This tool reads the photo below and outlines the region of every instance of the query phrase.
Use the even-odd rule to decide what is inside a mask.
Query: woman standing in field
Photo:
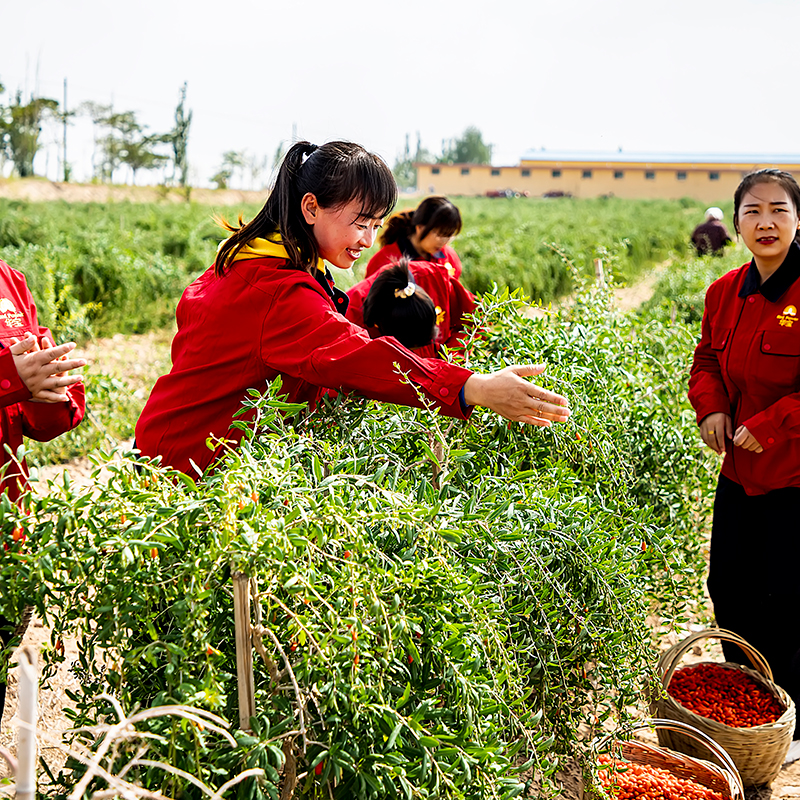
[[[420,358],[389,337],[375,339],[345,318],[348,297],[335,287],[324,262],[346,270],[374,243],[375,236],[396,200],[396,186],[390,170],[380,158],[349,142],[330,142],[320,147],[300,141],[287,152],[265,205],[252,221],[229,228],[231,235],[221,244],[214,265],[185,290],[177,309],[178,331],[172,345],[172,371],[158,380],[136,426],[136,442],[142,453],[187,473],[203,473],[231,442],[238,442],[242,433],[230,425],[249,389],[261,390],[278,375],[282,378],[281,392],[292,402],[306,402],[311,409],[327,389],[351,390],[370,398],[414,406],[422,405],[417,391],[449,417],[468,418],[474,405],[483,405],[512,420],[543,426],[569,418],[568,400],[523,379],[543,372],[543,366],[521,365],[482,375],[442,361]],[[218,442],[213,450],[205,445],[210,436]]]
[[[423,200],[417,208],[392,215],[379,239],[381,247],[371,258],[366,268],[366,277],[370,277],[386,265],[397,263],[402,256],[415,260],[427,261],[439,267],[457,280],[461,277],[462,267],[459,257],[449,245],[461,229],[462,221],[458,208],[446,198],[441,196],[432,196]]]
[[[713,451],[725,455],[715,497],[708,587],[718,624],[743,636],[767,657],[777,682],[800,704],[800,631],[793,616],[800,605],[798,511],[800,504],[800,248],[794,241],[799,226],[800,188],[790,173],[765,168],[745,176],[734,194],[734,226],[753,256],[750,262],[715,281],[707,291],[701,339],[696,349],[689,384],[689,398],[696,412],[702,439]],[[726,644],[726,656],[734,661],[742,659],[737,647]]]

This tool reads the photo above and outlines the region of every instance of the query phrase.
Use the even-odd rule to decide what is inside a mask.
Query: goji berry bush
[[[257,603],[256,714],[235,748],[187,721],[153,720],[151,750],[177,767],[217,787],[243,767],[262,767],[265,775],[236,787],[240,799],[285,796],[351,798],[510,798],[531,790],[552,793],[551,777],[567,753],[580,752],[579,728],[593,729],[642,701],[640,688],[656,657],[646,618],[655,609],[678,620],[697,593],[702,570],[697,531],[705,509],[696,496],[713,479],[683,395],[692,332],[614,312],[607,294],[586,287],[571,305],[536,320],[525,316],[523,297],[503,291],[482,298],[478,333],[458,358],[484,371],[504,363],[548,362],[546,384],[571,398],[575,414],[569,423],[542,430],[512,425],[480,409],[467,425],[431,413],[344,397],[310,415],[281,401],[279,383],[248,399],[241,422],[246,437],[220,470],[199,482],[146,462],[133,470],[132,456],[98,457],[111,476],[83,491],[62,482],[32,500],[29,515],[4,506],[3,527],[24,529],[28,540],[0,567],[0,613],[12,620],[31,601],[54,631],[46,673],[64,657],[58,644],[66,635],[78,638],[80,690],[73,698],[76,728],[95,724],[111,710],[96,698],[105,690],[130,709],[177,702],[199,705],[238,723],[231,576],[236,571],[251,576]],[[193,784],[142,763],[130,775],[172,797],[195,797]],[[55,779],[65,792],[75,781],[68,772]]]

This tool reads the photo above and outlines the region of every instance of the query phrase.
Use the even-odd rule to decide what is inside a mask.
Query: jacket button
[[[11,382],[7,379],[3,379],[0,383],[0,388],[5,389],[9,389],[11,386]]]
[[[771,349],[771,345],[769,344],[765,344],[763,349],[766,351],[768,351]]]
[[[774,439],[773,437],[769,437],[767,440],[768,445],[769,444],[773,444],[775,440]]]
[[[444,387],[440,389],[440,395],[444,397],[448,396],[449,394],[449,389],[446,387]]]
[[[748,298],[748,302],[750,303],[754,303],[755,302],[755,298],[751,296]]]

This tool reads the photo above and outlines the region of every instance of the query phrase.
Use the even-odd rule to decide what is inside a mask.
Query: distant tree
[[[222,167],[210,178],[211,182],[215,184],[217,189],[227,189],[232,175],[230,168]]]
[[[223,154],[222,161],[222,167],[220,171],[228,173],[228,186],[239,169],[242,180],[246,162],[246,155],[244,151],[228,151]]]
[[[416,151],[412,154],[410,147],[410,134],[406,134],[403,154],[397,158],[392,170],[399,188],[404,189],[415,187],[417,180],[416,163],[427,163],[434,160],[433,155],[426,149],[422,147],[420,134],[417,131]]]
[[[443,146],[443,153],[439,160],[442,163],[458,163],[489,164],[491,160],[492,145],[484,143],[480,130],[473,126],[466,128],[462,136],[451,140]]]
[[[59,105],[56,100],[45,98],[32,98],[25,104],[22,100],[22,94],[19,90],[14,99],[8,106],[0,107],[0,140],[14,167],[20,177],[28,177],[34,174],[33,161],[40,147],[40,136],[42,129],[42,122],[48,117],[57,115]]]
[[[188,167],[187,153],[189,129],[192,121],[192,110],[186,111],[185,107],[187,86],[185,81],[180,91],[179,102],[175,112],[175,126],[169,137],[170,144],[172,144],[174,172],[177,176],[180,187],[185,188],[187,183]]]
[[[112,114],[113,109],[111,105],[100,104],[88,101],[79,106],[79,113],[89,117],[92,121],[93,127],[93,141],[94,145],[92,157],[92,170],[93,178],[101,180],[107,179],[104,173],[105,154],[101,142],[103,138],[102,132],[106,126],[105,120]]]
[[[263,181],[259,180],[267,169],[268,164],[268,160],[266,156],[260,158],[254,154],[248,154],[245,159],[245,165],[249,174],[249,185],[251,190],[259,186],[263,186]]]
[[[131,180],[135,185],[137,173],[141,170],[153,170],[163,165],[170,160],[167,155],[158,152],[159,146],[171,142],[171,134],[147,134],[144,127],[137,121],[135,111],[116,112],[109,106],[93,104],[85,104],[84,108],[90,114],[96,127],[105,133],[95,138],[100,161],[95,160],[95,175],[104,181],[113,182],[115,173],[122,166],[127,166],[131,174]]]
[[[123,148],[120,157],[121,163],[127,166],[131,171],[133,184],[136,185],[136,175],[139,170],[150,170],[158,168],[169,161],[169,156],[155,152],[155,148],[164,142],[164,136],[143,136],[137,140],[126,143]]]

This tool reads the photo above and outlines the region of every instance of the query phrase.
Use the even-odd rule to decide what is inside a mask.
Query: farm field
[[[740,251],[719,259],[693,259],[685,242],[702,209],[697,204],[520,200],[457,200],[466,224],[455,245],[465,265],[464,282],[483,296],[477,319],[482,329],[459,358],[480,370],[533,360],[547,362],[546,384],[570,397],[575,413],[567,426],[526,431],[481,413],[467,426],[444,421],[432,413],[347,398],[305,417],[280,404],[277,387],[248,401],[258,422],[254,433],[215,476],[198,484],[151,465],[136,475],[123,448],[109,474],[85,488],[55,483],[31,502],[28,545],[0,570],[3,613],[8,617],[32,598],[52,637],[43,649],[46,676],[64,668],[63,641],[75,642],[72,699],[76,725],[92,725],[112,710],[100,693],[112,693],[126,710],[184,701],[237,721],[230,576],[247,572],[262,616],[262,655],[256,658],[256,718],[232,749],[204,727],[166,719],[150,722],[151,753],[216,787],[244,768],[264,769],[264,779],[243,782],[237,797],[275,797],[293,781],[301,797],[508,797],[556,792],[560,768],[587,760],[591,735],[644,712],[642,683],[651,672],[665,633],[705,619],[703,529],[717,464],[702,450],[684,391],[706,283],[744,260]],[[93,419],[73,434],[30,449],[29,460],[42,467],[90,453],[100,465],[116,442],[127,441],[151,383],[167,366],[171,316],[182,287],[211,262],[218,238],[210,206],[158,203],[76,204],[0,200],[0,257],[26,273],[44,320],[60,339],[76,337],[96,357],[86,379]],[[635,285],[647,275],[649,290],[621,307],[613,290],[595,285],[594,259],[602,258],[608,277]],[[193,797],[193,787],[142,764],[130,773],[145,784]],[[19,522],[7,508],[2,530]],[[120,769],[127,755],[120,750],[110,767]],[[544,310],[530,316],[530,299]]]

